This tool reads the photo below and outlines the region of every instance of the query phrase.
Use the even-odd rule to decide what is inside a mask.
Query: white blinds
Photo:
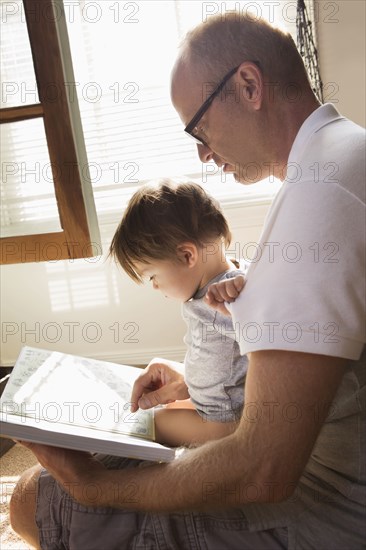
[[[28,233],[41,233],[60,230],[52,173],[42,118],[31,120],[0,125],[1,191],[1,236],[13,236]],[[10,2],[0,0],[1,40],[0,58],[1,68],[1,108],[29,105],[39,101],[29,41],[21,1]]]
[[[296,13],[296,2],[275,1],[237,2],[203,2],[199,0],[109,1],[65,0],[64,4],[74,65],[75,83],[67,83],[71,101],[77,95],[81,113],[90,172],[99,220],[103,222],[113,215],[119,216],[127,198],[136,187],[147,180],[163,176],[190,176],[209,186],[209,190],[224,200],[235,194],[252,194],[275,189],[277,184],[243,188],[212,166],[201,165],[194,144],[184,135],[181,121],[171,105],[169,94],[169,75],[176,56],[178,44],[186,30],[218,11],[234,9],[249,10],[277,23],[282,22],[292,33],[295,29]],[[29,215],[24,207],[30,196],[38,198],[40,204],[50,200],[50,188],[37,187],[37,192],[30,192],[19,179],[9,187],[9,179],[1,180],[3,227],[7,225],[9,232],[27,222],[31,233],[32,225],[53,217],[52,208],[47,208],[47,216],[41,206]],[[7,158],[17,159],[25,153],[27,146],[21,133],[6,132],[4,136]],[[16,57],[18,77],[12,72],[15,58],[13,54],[2,61],[2,80],[8,83],[16,82],[23,73],[23,56]],[[6,34],[19,37],[19,22],[13,14],[4,15],[5,0],[1,0],[3,27],[9,30]],[[8,100],[15,101],[13,96],[3,94],[3,107],[9,106]],[[47,160],[42,159],[40,170],[46,170]],[[22,11],[21,1],[11,3],[19,6],[19,15]],[[24,89],[32,90],[32,84],[28,81]],[[17,50],[19,43],[17,39],[13,44],[13,50]],[[33,145],[38,141],[34,135]]]

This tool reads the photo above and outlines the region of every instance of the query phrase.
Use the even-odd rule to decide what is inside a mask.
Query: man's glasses
[[[187,134],[197,143],[202,145],[206,145],[205,141],[201,138],[197,136],[197,126],[199,122],[205,113],[208,109],[215,98],[221,91],[230,78],[233,76],[240,66],[240,64],[227,73],[221,81],[208,98],[207,98],[199,109],[185,128],[184,131]],[[260,68],[260,64],[259,61],[250,61],[253,63]]]
[[[200,120],[208,109],[215,98],[220,92],[228,81],[235,73],[238,70],[239,66],[237,66],[229,71],[210,95],[204,102],[188,124],[184,130],[197,144],[205,145],[205,142],[201,139],[194,133]]]

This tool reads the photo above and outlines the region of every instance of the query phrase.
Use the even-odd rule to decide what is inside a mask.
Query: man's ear
[[[243,97],[247,103],[251,103],[254,110],[259,110],[261,107],[263,99],[263,93],[264,85],[262,72],[258,65],[253,62],[246,61],[241,64],[237,72],[236,78],[242,92]]]
[[[187,267],[193,267],[197,264],[199,252],[197,247],[194,243],[190,242],[183,242],[176,247],[177,256],[179,261],[183,262]]]

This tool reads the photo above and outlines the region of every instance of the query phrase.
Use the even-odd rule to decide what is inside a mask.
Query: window
[[[1,204],[2,221],[1,262],[6,263],[87,257],[95,255],[94,248],[99,242],[99,234],[90,183],[79,167],[87,163],[77,103],[70,103],[64,83],[74,79],[72,69],[65,19],[62,15],[61,3],[48,0],[29,0],[10,2],[1,0],[2,37],[1,42],[2,58],[1,151],[2,155]]]
[[[261,196],[273,195],[279,186],[279,182],[257,184],[253,189],[240,187],[230,175],[226,175],[213,164],[202,164],[197,155],[195,144],[184,135],[183,126],[170,101],[170,72],[176,57],[178,45],[188,29],[221,10],[222,14],[235,8],[251,11],[283,25],[295,35],[296,19],[296,2],[275,1],[237,2],[206,2],[198,0],[106,1],[100,2],[79,2],[79,7],[69,5],[67,19],[76,80],[73,90],[79,101],[99,222],[118,218],[125,203],[135,188],[148,180],[160,177],[186,175],[204,185],[224,203],[244,197],[248,200]]]
[[[198,0],[91,1],[85,0],[24,0],[24,8],[20,1],[0,0],[4,30],[10,22],[27,20],[33,56],[38,60],[35,65],[36,79],[43,79],[45,93],[41,100],[27,101],[37,94],[31,69],[26,68],[26,58],[23,49],[17,58],[4,57],[6,87],[2,89],[4,113],[8,118],[1,128],[6,167],[3,162],[2,194],[5,199],[2,215],[2,232],[13,232],[2,240],[8,247],[24,237],[19,236],[28,219],[30,227],[39,227],[39,234],[27,237],[33,242],[49,241],[57,235],[58,242],[65,242],[68,223],[84,226],[84,236],[67,235],[71,250],[73,242],[85,243],[78,247],[81,254],[95,242],[99,242],[92,202],[87,200],[84,215],[82,205],[93,189],[99,224],[119,219],[126,201],[136,187],[148,180],[164,176],[187,176],[204,185],[223,202],[235,201],[238,196],[250,200],[273,194],[279,186],[276,181],[243,188],[211,164],[201,165],[194,144],[184,135],[182,124],[170,102],[169,89],[170,71],[176,56],[178,44],[188,29],[213,14],[234,9],[249,10],[285,27],[294,34],[296,19],[296,2],[258,0],[254,2],[205,2]],[[81,180],[79,185],[71,184],[69,177],[60,184],[56,169],[63,161],[60,157],[62,151],[53,138],[55,133],[64,145],[75,144],[73,178]],[[26,178],[30,188],[26,194],[13,171],[22,166],[24,151],[30,154],[29,142],[40,160],[37,186],[33,185],[35,176],[29,173]],[[61,108],[54,99],[52,83],[57,83],[57,92],[63,89]],[[16,87],[15,68],[22,74],[21,86]],[[81,126],[78,119],[79,104],[87,157],[83,145]],[[20,31],[13,22],[12,36],[17,41]],[[68,49],[67,34],[70,42],[74,72],[73,76]],[[43,66],[54,71],[52,76],[42,73]],[[62,9],[67,23],[67,33],[63,24]],[[60,213],[61,227],[58,220],[56,202]],[[49,161],[44,142],[48,142]],[[43,132],[46,136],[37,148]],[[59,48],[60,59],[54,53]],[[58,46],[56,33],[61,41]],[[66,110],[71,113],[70,122]]]

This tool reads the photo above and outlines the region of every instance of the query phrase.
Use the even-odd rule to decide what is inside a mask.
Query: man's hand
[[[204,300],[208,305],[222,314],[229,317],[230,313],[225,306],[224,302],[230,303],[235,301],[244,287],[245,285],[245,279],[243,275],[237,275],[237,276],[214,283],[209,287]]]
[[[96,505],[93,500],[89,500],[88,486],[100,477],[105,470],[104,465],[96,459],[89,453],[23,441],[17,441],[22,445],[32,451],[38,461],[63,487],[75,500],[88,506]]]
[[[148,409],[158,405],[170,403],[174,401],[188,399],[189,395],[187,387],[184,380],[184,376],[172,367],[168,360],[153,359],[134,383],[131,399],[131,412],[136,412],[139,408],[144,409]]]

